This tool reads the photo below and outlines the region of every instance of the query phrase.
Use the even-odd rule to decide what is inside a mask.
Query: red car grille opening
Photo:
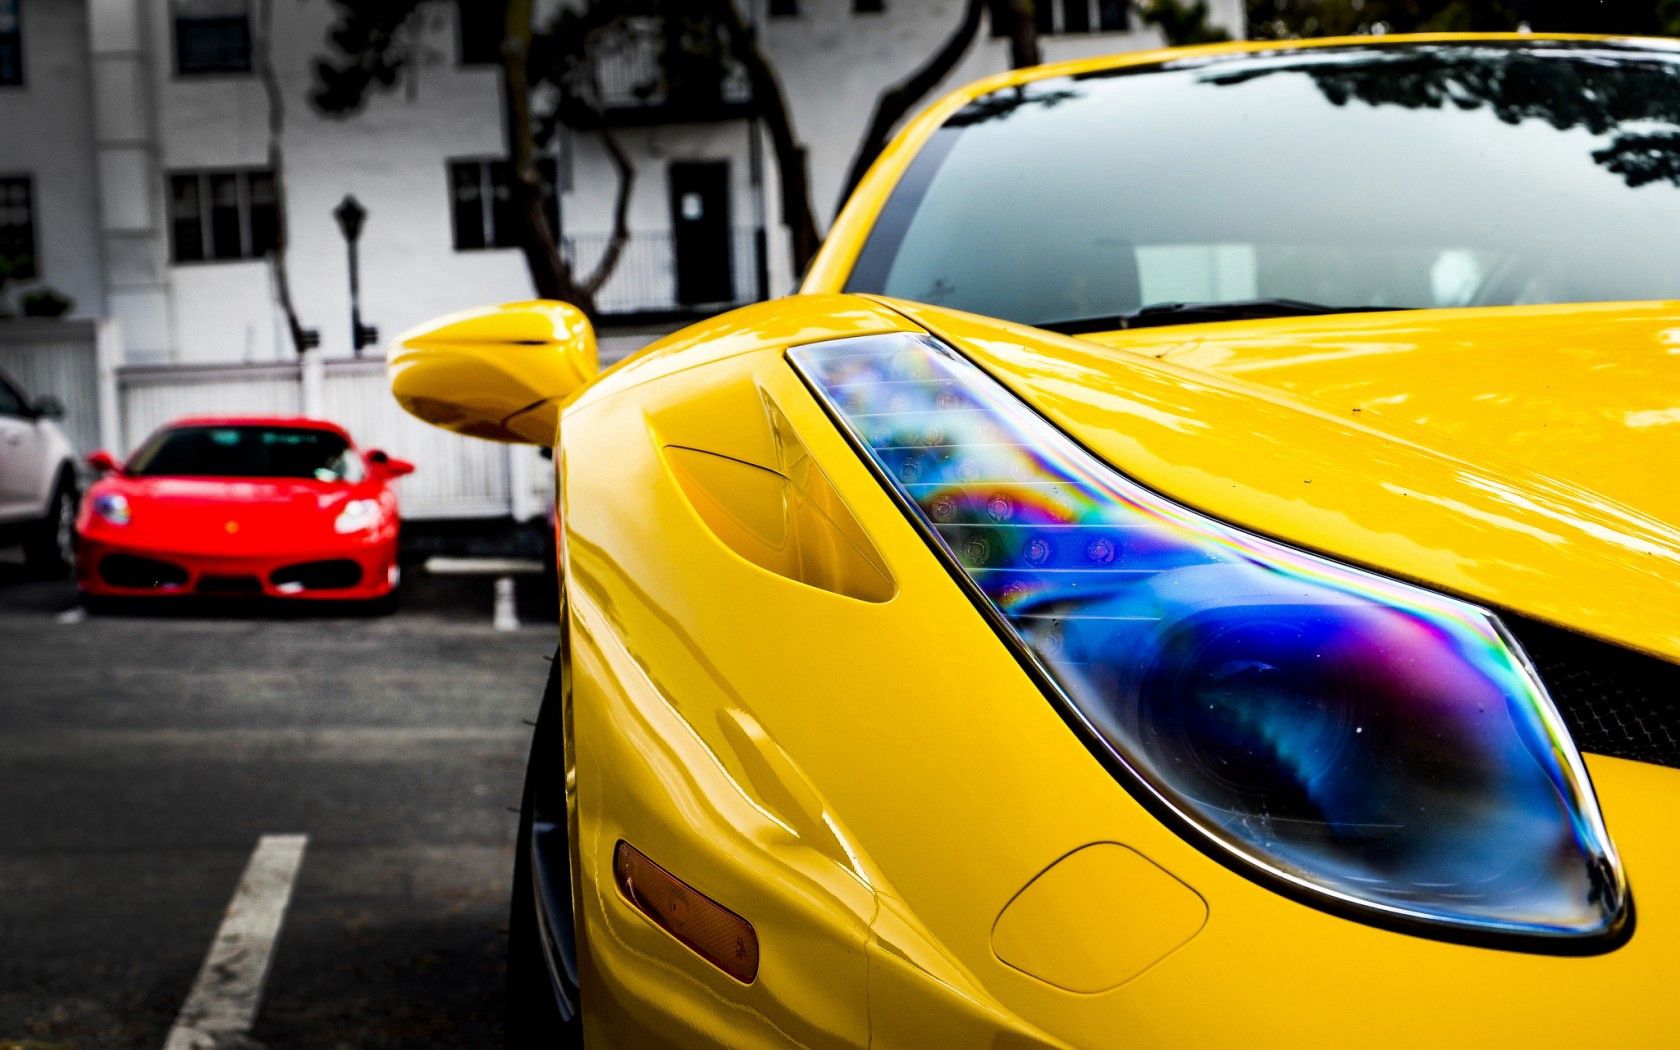
[[[284,566],[271,574],[271,583],[282,589],[318,590],[351,588],[360,584],[363,577],[361,564],[349,559],[327,559]]]
[[[104,557],[99,564],[99,575],[110,586],[134,589],[157,589],[183,586],[188,580],[188,570],[178,565],[157,559],[125,554],[112,554]]]
[[[259,577],[248,575],[224,575],[208,574],[200,577],[196,587],[197,593],[222,594],[263,594],[263,587]]]

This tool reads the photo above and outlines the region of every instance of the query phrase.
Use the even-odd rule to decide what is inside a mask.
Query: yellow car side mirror
[[[442,317],[402,334],[388,354],[388,370],[392,393],[402,408],[423,421],[460,434],[504,442],[552,445],[562,400],[594,378],[599,371],[596,340],[590,322],[580,310],[564,302],[537,300],[479,308]]]

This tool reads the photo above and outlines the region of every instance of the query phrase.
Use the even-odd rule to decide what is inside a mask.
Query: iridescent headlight
[[[124,526],[128,525],[132,519],[131,505],[126,496],[120,493],[101,492],[95,495],[91,504],[96,515],[113,525]]]
[[[1153,808],[1188,827],[1192,841],[1304,899],[1377,922],[1463,940],[1524,934],[1521,944],[1590,950],[1623,932],[1630,905],[1626,885],[1581,760],[1554,707],[1519,649],[1491,614],[1471,604],[1331,561],[1208,519],[1144,489],[1095,458],[955,352],[928,337],[890,334],[796,347],[788,356],[918,523],[1098,752]]]

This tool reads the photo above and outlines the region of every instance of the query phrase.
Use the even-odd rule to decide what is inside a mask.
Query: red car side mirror
[[[374,449],[367,452],[366,458],[373,470],[388,479],[398,478],[413,473],[416,468],[410,461],[390,456],[382,450]]]
[[[86,462],[93,468],[101,473],[120,473],[121,467],[113,455],[106,450],[98,450],[86,455]]]

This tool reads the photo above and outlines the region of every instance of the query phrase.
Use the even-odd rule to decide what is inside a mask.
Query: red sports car
[[[358,451],[345,429],[320,419],[279,417],[204,417],[179,420],[155,432],[123,465],[106,452],[93,452],[88,461],[106,474],[86,493],[77,521],[77,579],[85,598],[153,595],[252,596],[299,599],[379,600],[393,597],[398,580],[398,505],[390,482],[415,468],[378,450]]]

